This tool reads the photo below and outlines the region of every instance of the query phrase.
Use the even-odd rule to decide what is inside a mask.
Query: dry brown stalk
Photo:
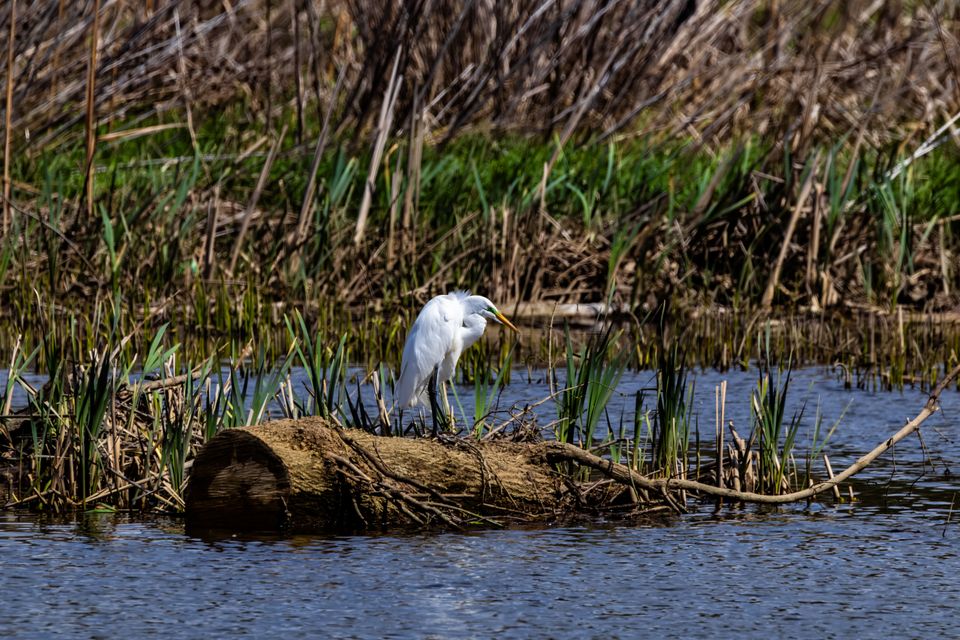
[[[186,16],[177,34],[178,13],[186,10],[184,3],[168,3],[153,12],[123,1],[102,3],[117,17],[101,39],[104,72],[98,80],[101,122],[141,108],[154,113],[186,108],[181,96],[214,105],[246,93],[266,108],[275,101],[276,87],[285,87],[300,112],[309,108],[303,87],[312,86],[317,105],[330,87],[330,69],[347,69],[348,112],[335,130],[365,130],[375,125],[398,45],[407,47],[397,72],[415,89],[401,94],[396,103],[397,120],[404,122],[429,109],[432,129],[448,139],[464,128],[484,121],[504,129],[562,130],[564,142],[573,130],[604,131],[606,136],[627,129],[641,115],[646,131],[685,132],[693,126],[705,142],[712,134],[796,132],[802,146],[856,126],[873,113],[883,113],[886,122],[866,133],[870,144],[882,143],[896,126],[932,125],[938,116],[925,105],[938,104],[955,113],[955,15],[924,7],[892,13],[887,2],[873,3],[867,12],[840,11],[842,22],[825,27],[840,2],[782,2],[775,12],[756,0],[734,0],[715,12],[710,4],[674,0],[627,3],[610,0],[579,0],[567,11],[554,11],[538,0],[462,3],[446,0],[411,5],[403,2],[285,3],[250,0],[237,3],[214,3]],[[33,75],[13,125],[31,130],[35,140],[48,141],[62,134],[84,100],[81,50],[91,25],[85,3],[59,3],[59,12],[41,0],[18,0],[17,9],[26,19],[17,61]],[[862,99],[893,78],[908,80],[883,90],[876,105]],[[336,25],[333,34],[319,28],[323,20]],[[307,48],[313,53],[308,65],[299,64]],[[922,60],[923,78],[917,74],[917,60]],[[189,108],[199,114],[199,101]]]
[[[779,284],[781,271],[785,260],[790,250],[790,246],[800,215],[804,208],[815,180],[819,167],[820,151],[818,150],[809,165],[808,174],[801,187],[800,192],[792,212],[780,249],[779,255],[770,276],[760,305],[767,310],[771,307],[774,295]]]
[[[316,144],[307,184],[302,200],[295,242],[297,246],[305,240],[313,207],[314,199],[316,194],[317,174],[327,142],[330,128],[331,118],[346,75],[346,65],[340,69],[335,87],[328,103],[324,117],[322,129]]]
[[[269,151],[258,178],[256,185],[243,215],[243,219],[240,230],[235,240],[228,268],[228,274],[233,275],[242,246],[243,241],[251,222],[253,213],[269,177],[270,171],[287,132],[287,126],[284,125]]]
[[[4,144],[3,187],[3,207],[2,230],[5,236],[11,221],[11,209],[9,204],[11,191],[10,172],[12,132],[11,128],[13,101],[14,69],[14,54],[16,18],[16,0],[11,0],[10,4],[8,44],[7,49],[7,63],[5,113]]]
[[[212,199],[208,204],[208,213],[205,245],[203,259],[203,277],[209,279],[212,275],[216,260],[215,241],[218,225],[220,201],[220,192],[221,186],[219,182],[214,188],[214,195]]]
[[[402,83],[402,75],[398,75],[398,69],[403,47],[398,46],[396,52],[390,79],[385,92],[381,107],[379,120],[377,126],[377,134],[373,148],[368,174],[365,184],[356,225],[356,230],[353,241],[355,245],[359,245],[365,236],[367,218],[372,202],[373,193],[380,164],[387,141],[390,138],[396,100]]]
[[[824,453],[823,458],[826,470],[827,470],[828,478],[832,480],[835,476],[828,456]],[[839,501],[841,497],[839,486],[835,484],[833,487],[833,493],[836,500]]]
[[[94,0],[92,16],[86,83],[86,118],[85,123],[86,139],[85,184],[87,216],[92,219],[94,215],[94,176],[95,172],[94,161],[96,146],[96,96],[95,89],[97,69],[97,56],[99,43],[100,5],[100,0]]]

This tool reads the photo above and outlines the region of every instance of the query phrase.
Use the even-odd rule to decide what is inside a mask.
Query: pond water
[[[208,637],[473,638],[795,637],[923,637],[951,635],[960,611],[960,529],[953,503],[959,484],[950,472],[960,460],[957,419],[960,397],[952,390],[943,397],[943,410],[923,427],[924,450],[916,437],[906,439],[856,481],[857,502],[836,504],[832,501],[774,509],[728,507],[716,514],[708,505],[688,515],[640,524],[597,522],[593,526],[413,535],[196,538],[187,535],[179,519],[90,514],[78,519],[58,520],[21,512],[0,512],[0,585],[6,603],[0,626],[1,637]],[[827,449],[836,471],[881,441],[919,411],[925,396],[919,391],[890,392],[847,391],[832,372],[805,368],[793,375],[788,413],[806,403],[805,430],[810,426],[818,400],[828,424],[845,414]],[[744,434],[749,428],[749,398],[757,373],[697,372],[695,405],[704,439],[713,438],[713,386],[723,378],[729,381],[727,414]],[[625,377],[610,409],[610,421],[632,420],[633,392],[653,383],[649,373]],[[545,397],[543,380],[519,371],[501,401],[501,408]],[[472,391],[464,387],[459,395],[469,414]],[[798,456],[809,446],[809,430],[800,434]],[[549,422],[548,402],[539,421]]]

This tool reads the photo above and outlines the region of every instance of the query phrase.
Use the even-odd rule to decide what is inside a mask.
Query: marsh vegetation
[[[5,145],[0,276],[0,350],[8,375],[2,410],[9,455],[23,463],[14,500],[53,509],[92,504],[179,510],[193,455],[217,431],[282,416],[314,415],[383,433],[404,433],[389,410],[390,390],[406,327],[425,300],[454,287],[474,287],[531,330],[517,345],[493,335],[463,356],[458,381],[475,408],[458,426],[480,438],[522,430],[536,407],[498,416],[496,398],[512,376],[541,371],[551,382],[550,397],[529,400],[557,410],[551,438],[584,446],[650,477],[699,477],[730,454],[729,479],[771,494],[803,486],[824,467],[793,455],[797,421],[784,408],[791,366],[828,364],[848,388],[926,388],[957,363],[960,278],[958,104],[958,10],[952,3],[736,1],[728,2],[262,2],[238,3],[14,0],[0,7]],[[691,414],[687,372],[696,367],[757,369],[752,423],[734,436],[719,418]],[[624,370],[656,369],[657,387],[637,395],[631,424],[607,416],[603,409]],[[589,303],[604,311],[566,332],[557,304]],[[716,443],[704,446],[702,423],[717,419]],[[25,379],[32,370],[48,377],[35,389]]]

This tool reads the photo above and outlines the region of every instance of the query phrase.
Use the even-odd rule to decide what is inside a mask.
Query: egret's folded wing
[[[424,306],[407,336],[402,358],[401,372],[396,391],[396,400],[400,407],[414,406],[417,402],[417,397],[428,383],[434,368],[440,365],[453,343],[456,333],[463,321],[463,315],[459,302],[449,296],[438,296]]]

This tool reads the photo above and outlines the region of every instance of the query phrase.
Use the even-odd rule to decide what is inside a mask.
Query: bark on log
[[[551,517],[569,496],[559,475],[554,472],[541,447],[504,442],[443,444],[425,439],[378,437],[360,431],[336,429],[318,417],[294,421],[280,421],[219,433],[202,449],[193,463],[186,501],[187,526],[192,529],[269,530],[281,529],[298,531],[378,529],[433,524],[455,526],[514,518],[529,521]]]

